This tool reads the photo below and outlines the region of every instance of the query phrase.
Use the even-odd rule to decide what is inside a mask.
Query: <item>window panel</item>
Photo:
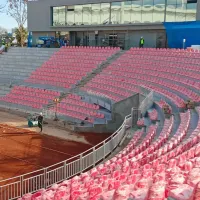
[[[87,5],[83,5],[83,24],[86,25],[91,25],[92,19],[91,21],[92,13],[92,5],[90,4],[85,4]]]
[[[66,19],[67,25],[74,25],[75,23],[75,19],[74,6],[68,6],[67,8]]]
[[[75,5],[74,7],[75,21],[76,26],[77,25],[81,25],[82,23],[82,10],[83,8],[82,7],[84,6],[80,5]]]
[[[127,24],[131,23],[132,6],[132,1],[124,1],[126,2],[122,2],[122,8],[121,6],[122,12],[122,23]]]
[[[176,5],[177,4],[177,0],[167,0],[167,5]]]
[[[111,5],[111,23],[114,24],[120,24],[121,22],[121,2],[112,2]]]
[[[144,23],[148,23],[152,22],[153,18],[153,0],[143,0],[142,13],[142,22]]]
[[[109,24],[110,20],[110,3],[101,3],[100,17],[101,23],[102,24]]]
[[[63,7],[59,7],[59,17],[58,22],[59,20],[59,25],[64,26],[65,24],[65,15],[66,11],[65,6],[61,6]]]
[[[53,26],[57,26],[59,22],[59,7],[53,7]]]
[[[100,15],[101,5],[99,4],[92,4],[92,24],[101,24]]]
[[[187,6],[186,17],[186,21],[195,21],[196,19],[197,4],[195,3],[188,3]]]
[[[166,22],[175,22],[176,20],[176,5],[174,4],[170,5],[167,5],[166,12]]]
[[[186,4],[180,4],[176,6],[176,20],[177,22],[181,21],[185,21],[186,19]]]
[[[165,10],[165,0],[154,0],[154,5],[153,18],[153,22],[164,22]]]
[[[138,23],[142,22],[142,0],[135,0],[137,1],[132,1],[132,6],[131,21],[133,23]]]

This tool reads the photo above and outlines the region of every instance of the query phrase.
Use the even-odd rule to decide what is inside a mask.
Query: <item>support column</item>
[[[137,126],[138,117],[139,119],[141,115],[141,110],[137,108],[132,108],[131,114],[132,116],[132,125],[131,123],[132,127],[132,128]]]
[[[200,0],[197,0],[197,9],[196,20],[200,20]]]

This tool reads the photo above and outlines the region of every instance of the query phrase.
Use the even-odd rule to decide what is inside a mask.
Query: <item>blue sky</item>
[[[0,26],[5,28],[8,29],[9,32],[12,28],[17,27],[17,24],[15,20],[11,17],[6,14],[6,10],[5,13],[0,13]],[[8,0],[0,0],[0,4],[5,5],[7,1]]]

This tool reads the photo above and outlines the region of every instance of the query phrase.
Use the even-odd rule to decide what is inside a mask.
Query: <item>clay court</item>
[[[40,134],[36,132],[37,128],[30,129],[28,128],[19,128],[20,125],[26,127],[26,119],[21,117],[9,114],[5,112],[0,112],[1,116],[0,117],[0,180],[2,180],[34,171],[54,164],[67,159],[85,151],[105,139],[110,135],[106,134],[100,134],[86,133],[82,134],[74,133],[63,130],[61,130],[47,126],[44,129],[44,134]],[[51,135],[55,135],[54,132],[58,134],[59,138]],[[64,139],[60,138],[63,137]]]

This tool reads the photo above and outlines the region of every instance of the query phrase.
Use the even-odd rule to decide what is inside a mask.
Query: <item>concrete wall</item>
[[[134,107],[138,108],[139,106],[140,97],[139,94],[136,94],[126,99],[121,101],[114,104],[112,108],[112,120],[107,123],[108,124],[100,125],[96,125],[93,127],[86,127],[76,126],[74,127],[74,131],[79,132],[85,132],[104,133],[112,133],[118,129],[121,125],[123,123],[124,119],[127,115],[131,114],[131,108]]]
[[[43,31],[47,32],[52,31],[71,31],[102,30],[143,30],[156,30],[161,29],[163,30],[164,28],[161,23],[150,24],[122,25],[109,25],[85,26],[87,25],[82,26],[78,26],[74,27],[75,26],[67,27],[51,27],[51,10],[50,8],[54,6],[73,5],[81,4],[94,3],[98,3],[101,1],[97,0],[55,0],[41,0],[39,1],[29,1],[28,4],[28,30],[33,32],[36,31],[38,32]],[[102,2],[112,2],[112,0],[105,0]]]
[[[200,0],[197,0],[197,20],[200,20]]]

